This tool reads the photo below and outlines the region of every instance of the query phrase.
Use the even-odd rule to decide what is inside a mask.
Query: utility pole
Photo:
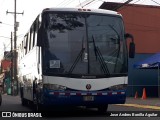
[[[14,5],[14,12],[8,12],[8,10],[6,11],[7,15],[9,13],[14,14],[14,52],[12,51],[14,53],[12,57],[15,57],[13,59],[13,63],[14,67],[13,65],[14,69],[14,80],[11,81],[14,81],[16,84],[16,93],[13,93],[17,95],[18,93],[18,85],[17,70],[17,50],[16,52],[17,48],[17,35],[16,35],[18,24],[16,20],[16,15],[18,14],[22,14],[23,16],[24,12],[20,13],[17,13],[16,8],[17,7],[16,4],[17,4],[16,1],[17,0],[15,0]],[[13,87],[14,89],[14,85],[13,83]]]
[[[11,53],[10,51],[11,55],[11,95],[15,95],[13,93],[13,82],[14,84],[13,77],[13,42],[12,31],[11,33]]]

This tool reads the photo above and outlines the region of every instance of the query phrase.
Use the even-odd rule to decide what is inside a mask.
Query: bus
[[[33,103],[37,111],[42,107],[53,106],[80,106],[97,108],[98,111],[103,112],[107,111],[108,104],[121,104],[125,103],[126,97],[126,91],[128,80],[128,55],[133,59],[135,47],[132,34],[125,33],[122,15],[114,11],[95,9],[71,8],[46,8],[37,16],[30,28],[19,45],[18,54],[18,79],[20,83],[20,94],[23,106],[29,103]],[[131,38],[130,45],[128,48],[126,38]]]

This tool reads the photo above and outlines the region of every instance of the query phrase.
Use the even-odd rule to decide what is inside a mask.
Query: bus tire
[[[20,87],[20,91],[21,103],[24,107],[25,105],[25,101],[23,97],[23,89],[24,88]]]
[[[34,81],[33,84],[33,103],[34,105],[33,106],[35,111],[40,112],[42,109],[40,102],[39,104],[37,89],[36,91],[37,85],[36,81]]]
[[[33,107],[34,107],[34,111],[39,112],[43,111],[43,108],[42,103],[41,105],[38,101],[38,99],[39,98],[35,97],[33,103],[34,104]]]
[[[0,92],[0,107],[2,103],[2,96]]]
[[[39,102],[37,93],[33,93],[33,106],[35,111],[39,112],[43,111],[43,107],[41,103]]]
[[[43,106],[40,104],[38,102],[35,106],[35,111],[38,112],[42,112],[43,110]]]
[[[28,100],[24,98],[23,93],[23,88],[21,86],[20,90],[21,102],[22,105],[24,106],[28,105]]]
[[[27,100],[23,98],[21,98],[21,102],[23,106],[24,106],[28,105],[28,100]]]
[[[108,105],[104,105],[106,106],[99,106],[98,108],[98,112],[101,113],[106,113],[108,108]]]

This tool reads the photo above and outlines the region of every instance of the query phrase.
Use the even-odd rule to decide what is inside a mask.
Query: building
[[[3,89],[3,93],[11,94],[11,55],[9,51],[5,51],[4,54],[4,56],[2,60],[1,61],[1,67],[0,76],[1,86]]]
[[[134,69],[133,66],[136,62],[143,60],[158,52],[160,52],[160,7],[156,6],[142,5],[134,4],[130,4],[124,5],[122,8],[122,3],[105,2],[100,6],[100,10],[101,9],[115,10],[121,13],[123,17],[125,26],[125,30],[127,33],[131,33],[134,37],[135,42],[136,46],[136,54],[134,59],[129,59],[129,84],[127,94],[129,96],[134,96],[136,90],[141,97],[143,88],[146,88],[147,94],[147,96],[152,97],[157,97],[158,95],[158,72],[156,69],[152,70],[148,69],[147,70],[143,69]]]

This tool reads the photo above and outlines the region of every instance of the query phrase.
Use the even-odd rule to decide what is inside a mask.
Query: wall
[[[150,97],[157,97],[158,95],[158,86],[157,88],[158,82],[158,70],[156,69],[137,69],[132,66],[135,64],[137,63],[135,62],[141,61],[153,55],[154,54],[136,54],[134,59],[129,59],[129,79],[128,83],[127,96],[134,96],[136,91],[138,92],[140,98],[142,96],[143,88],[146,88],[147,96]]]
[[[160,52],[160,46],[159,48],[160,40],[160,7],[153,7],[145,6],[147,7],[141,6],[130,6],[123,9],[120,9],[119,11],[123,16],[126,29],[126,32],[133,34],[134,36],[135,41],[136,45],[136,53],[155,53]]]
[[[127,32],[133,34],[135,39],[136,47],[136,53],[155,53],[160,52],[160,46],[159,48],[160,40],[160,7],[156,6],[142,5],[133,4],[129,4],[124,6],[117,10],[122,14],[124,20],[126,31]],[[121,5],[120,3],[106,2],[105,2],[99,7],[102,9],[106,9],[111,10],[115,8],[120,5]]]

